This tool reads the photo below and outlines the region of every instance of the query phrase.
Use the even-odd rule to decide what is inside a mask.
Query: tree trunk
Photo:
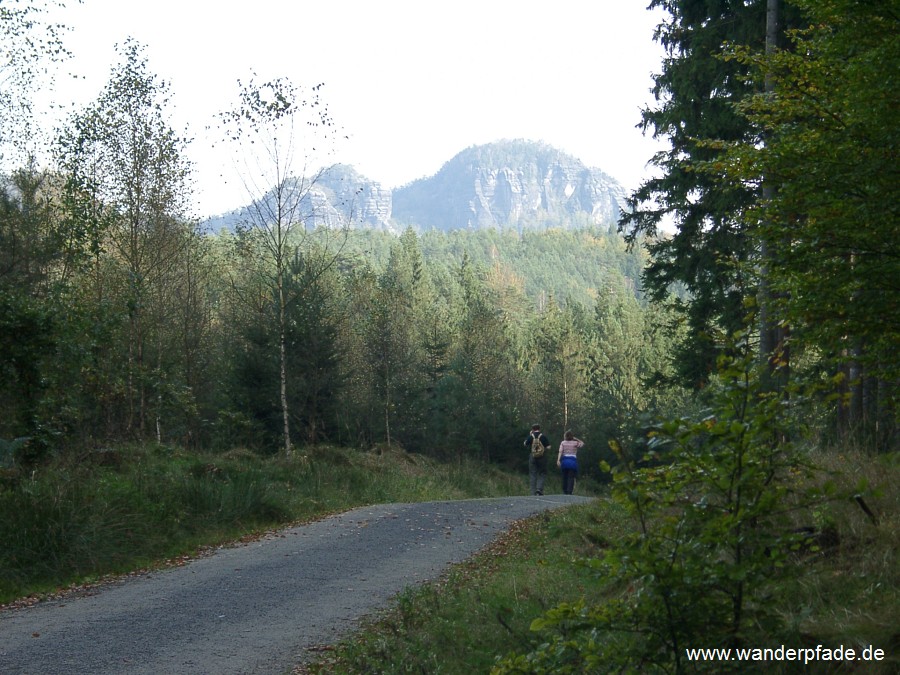
[[[161,414],[163,401],[161,385],[157,385],[157,402],[155,420],[156,440],[158,445],[162,445],[161,422]],[[157,378],[161,377],[162,369],[162,364],[163,342],[159,334],[157,337]]]
[[[280,399],[282,411],[285,455],[289,457],[292,453],[292,447],[290,434],[289,411],[287,392],[287,359],[286,336],[286,311],[284,293],[284,282],[283,271],[279,269],[277,281],[277,285],[279,312],[280,391]]]
[[[384,409],[385,423],[386,440],[388,447],[391,447],[390,418],[390,377],[388,374],[385,379],[385,405]]]
[[[758,295],[759,311],[759,352],[761,361],[766,365],[769,379],[765,389],[783,388],[787,381],[789,358],[788,343],[789,329],[779,324],[774,315],[774,303],[775,297],[770,284],[771,269],[775,259],[771,244],[765,235],[761,237],[760,250],[761,263]],[[779,29],[779,0],[767,0],[765,49],[767,56],[772,56],[777,48]],[[763,203],[770,204],[775,196],[776,188],[769,177],[764,177],[762,192]],[[769,97],[775,94],[775,81],[771,73],[767,73],[765,79],[765,92]],[[788,247],[790,242],[784,242]]]

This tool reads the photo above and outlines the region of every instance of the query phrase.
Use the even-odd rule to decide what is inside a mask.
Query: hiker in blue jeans
[[[523,443],[529,450],[529,465],[530,487],[532,495],[543,495],[544,485],[547,472],[547,451],[550,447],[550,443],[546,436],[541,433],[540,425],[534,424],[529,435]]]
[[[565,440],[561,442],[556,466],[560,467],[562,475],[562,485],[564,494],[571,495],[574,491],[576,477],[578,472],[577,457],[578,450],[583,447],[584,443],[579,439],[575,438],[573,432],[569,430],[564,433]]]

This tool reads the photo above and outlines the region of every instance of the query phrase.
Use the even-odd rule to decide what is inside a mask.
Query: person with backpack
[[[564,494],[570,495],[574,493],[575,480],[578,472],[577,457],[578,450],[583,447],[584,443],[580,440],[576,438],[571,430],[567,430],[564,435],[564,439],[560,444],[557,462],[557,466],[560,467],[562,476],[562,485]]]
[[[547,451],[550,447],[550,443],[546,436],[541,433],[540,425],[536,424],[532,426],[531,431],[524,444],[529,450],[529,470],[531,494],[540,496],[543,495],[544,485],[547,472]]]

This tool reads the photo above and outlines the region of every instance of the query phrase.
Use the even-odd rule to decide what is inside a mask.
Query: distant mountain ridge
[[[352,166],[338,165],[325,172],[307,192],[300,210],[308,228],[345,226],[400,232],[409,225],[418,230],[533,229],[614,224],[625,205],[626,192],[620,183],[599,169],[587,167],[579,160],[544,143],[520,140],[506,140],[465,149],[450,160],[433,176],[422,178],[392,191],[361,175]],[[252,223],[249,206],[206,221],[211,230],[233,229],[243,222]]]

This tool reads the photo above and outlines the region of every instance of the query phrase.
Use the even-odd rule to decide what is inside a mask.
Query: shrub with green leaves
[[[795,413],[800,398],[764,393],[749,355],[731,362],[721,362],[714,406],[696,419],[674,419],[658,425],[651,433],[647,452],[634,461],[615,443],[610,444],[623,461],[614,470],[613,496],[632,512],[639,527],[601,557],[586,561],[603,584],[617,592],[613,599],[595,607],[581,602],[558,605],[533,622],[532,629],[546,634],[544,645],[531,653],[511,656],[500,662],[494,673],[681,672],[698,670],[703,664],[686,661],[685,649],[766,645],[775,636],[785,639],[776,600],[777,585],[798,566],[792,564],[803,535],[795,532],[793,512],[804,510],[824,495],[806,486],[810,468],[796,442],[800,432]],[[708,663],[720,673],[726,663]]]

